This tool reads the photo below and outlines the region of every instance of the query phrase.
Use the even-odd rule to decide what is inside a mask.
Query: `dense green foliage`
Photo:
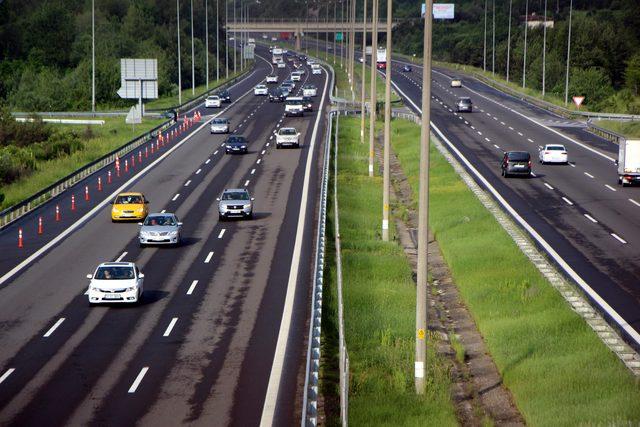
[[[0,102],[5,102],[15,110],[37,111],[82,110],[91,109],[91,0],[4,0],[0,5]],[[159,96],[177,94],[177,61],[176,2],[172,0],[105,0],[95,2],[96,58],[96,102],[102,106],[117,106],[128,105],[115,94],[120,86],[120,58],[158,58]],[[205,1],[194,1],[195,62],[196,85],[205,82]],[[183,87],[191,87],[190,3],[182,0],[180,14],[182,78]],[[215,60],[216,25],[215,0],[209,2],[209,50],[210,78],[215,78],[216,65]],[[223,26],[224,20],[224,3],[220,3],[220,69],[224,68],[225,51]]]

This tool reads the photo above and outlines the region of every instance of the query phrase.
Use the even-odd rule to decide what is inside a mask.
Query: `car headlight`
[[[136,209],[138,212],[141,212],[145,209],[143,207],[139,207]]]
[[[127,290],[124,291],[129,292],[134,291],[138,288],[136,286],[132,286],[125,289]]]
[[[176,231],[172,231],[168,234],[171,236],[175,236],[179,233]]]
[[[145,231],[140,231],[140,235],[143,237],[149,236],[149,232]]]
[[[99,288],[95,287],[90,287],[90,291],[97,292],[101,291],[100,290]]]
[[[246,149],[248,147],[246,145],[242,145],[241,147],[242,149]]]
[[[114,206],[112,210],[114,211],[112,212],[119,213],[120,211],[120,209],[119,208]]]

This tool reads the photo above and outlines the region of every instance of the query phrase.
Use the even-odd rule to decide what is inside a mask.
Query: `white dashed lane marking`
[[[607,184],[605,184],[605,187],[612,191],[615,191],[613,192],[617,191],[616,189],[611,186]]]
[[[218,239],[221,239],[225,233],[226,231],[226,229],[222,229],[219,234],[218,237]]]
[[[594,176],[587,172],[584,172],[585,175],[592,179],[594,179]]]
[[[204,263],[209,263],[214,253],[212,250],[211,253],[210,251],[205,259]]]
[[[584,214],[584,216],[592,222],[594,223],[598,223],[598,221],[594,218],[588,214]]]
[[[61,318],[42,336],[45,338],[46,338],[52,335],[55,330],[65,321],[65,318]]]
[[[635,205],[639,207],[640,207],[640,202],[638,202],[634,200],[629,198],[628,200]]]
[[[562,198],[565,202],[571,206],[573,205],[573,202],[567,198],[563,196]]]
[[[4,382],[15,370],[14,368],[9,368],[0,378],[0,384]]]
[[[251,170],[250,174],[253,175],[255,173],[256,169],[255,168]]]
[[[258,159],[257,162],[257,164],[260,164],[261,160],[262,159]]]
[[[196,175],[200,173],[201,171],[201,169],[198,169],[195,173]]]
[[[176,201],[180,195],[180,193],[177,193],[172,199],[172,201]]]
[[[544,183],[544,184],[548,189],[553,190],[554,190],[554,187],[553,187],[549,184],[548,183]]]
[[[619,236],[617,234],[613,233],[611,233],[611,236],[615,238],[617,240],[623,244],[626,244],[627,242]]]
[[[184,185],[186,187],[190,185],[191,181],[192,180],[188,180]]]
[[[249,185],[250,181],[251,180],[246,180],[246,182],[244,184],[245,188],[246,187]]]
[[[212,159],[207,159],[205,162],[205,164],[209,164],[211,160]],[[217,149],[216,152],[217,154]]]
[[[160,211],[160,213],[164,213],[167,211],[164,209]]]
[[[163,337],[168,337],[178,320],[177,316],[176,318],[175,316],[170,322],[165,331],[163,335]]]
[[[216,152],[215,150],[213,154],[216,155],[217,154],[219,150],[216,150]]]
[[[191,295],[193,292],[195,288],[198,283],[198,280],[193,280],[193,281],[190,286],[186,293],[187,295]]]
[[[129,253],[125,251],[126,252],[123,252],[115,261],[115,262],[119,262]]]
[[[137,389],[142,381],[142,380],[148,371],[150,367],[143,367],[131,386],[128,391],[129,394],[135,393]]]
[[[496,149],[500,149],[500,147],[498,145],[494,144],[493,144]]]

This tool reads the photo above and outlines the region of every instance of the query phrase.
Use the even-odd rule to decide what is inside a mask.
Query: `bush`
[[[0,183],[4,184],[8,184],[35,170],[35,160],[32,153],[26,149],[11,146],[9,147],[0,148]]]
[[[578,68],[573,69],[570,77],[569,96],[585,96],[584,104],[589,106],[595,108],[614,93],[610,78],[601,68],[593,67],[585,70]]]

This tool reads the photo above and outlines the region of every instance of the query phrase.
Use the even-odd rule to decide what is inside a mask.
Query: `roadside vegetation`
[[[631,122],[627,122],[607,120],[601,120],[594,123],[596,126],[604,128],[623,135],[629,138],[640,138],[640,121]]]
[[[517,407],[530,425],[588,425],[637,424],[640,420],[640,385],[618,358],[604,345],[586,323],[575,313],[518,248],[508,235],[461,180],[439,152],[432,147],[430,177],[430,227],[437,240],[457,286],[481,333],[506,385],[512,393]],[[392,125],[392,146],[413,191],[413,209],[417,208],[420,128],[411,122],[393,120]],[[341,128],[348,127],[346,120]]]
[[[0,210],[16,204],[88,163],[121,146],[130,140],[159,125],[167,119],[144,119],[143,123],[134,127],[124,123],[124,117],[104,118],[106,125],[98,126],[48,124],[38,120],[31,123],[18,123],[5,108],[0,115]]]
[[[402,247],[395,240],[385,243],[380,239],[381,189],[381,177],[369,178],[367,173],[368,145],[360,143],[359,118],[340,118],[338,194],[343,267],[346,340],[350,362],[349,421],[353,425],[381,425],[450,426],[457,425],[455,410],[450,397],[451,384],[447,364],[433,351],[435,342],[433,335],[428,338],[428,352],[426,393],[422,397],[415,394],[413,377],[415,313],[415,284],[412,278],[412,271]],[[334,225],[333,208],[329,206],[327,258],[327,285],[324,289],[323,347],[322,379],[324,401],[335,403],[327,408],[327,425],[339,425],[339,407],[334,406],[339,400],[335,370],[337,363],[335,359],[337,334],[337,304],[333,230]]]

